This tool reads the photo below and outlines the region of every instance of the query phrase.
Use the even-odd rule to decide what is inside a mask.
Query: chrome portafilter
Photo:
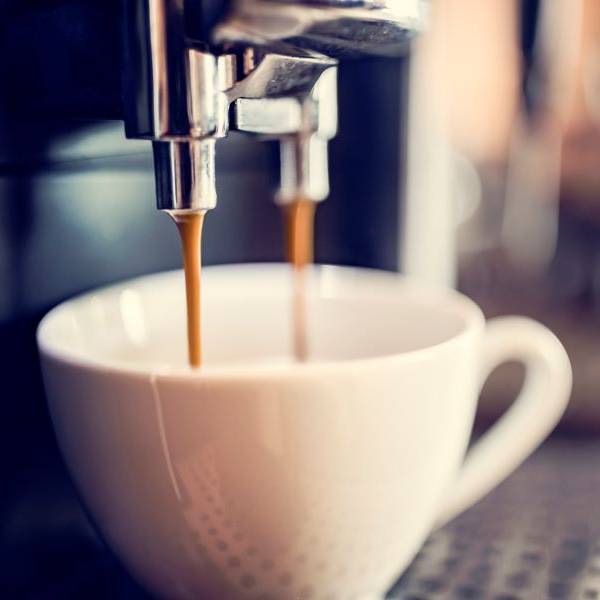
[[[192,0],[138,0],[126,3],[127,24],[125,74],[126,132],[128,137],[153,141],[158,209],[171,211],[208,210],[216,205],[214,160],[216,140],[235,130],[251,134],[263,139],[278,139],[281,144],[281,184],[277,199],[283,203],[298,197],[318,201],[328,196],[327,142],[337,131],[336,69],[338,57],[371,54],[389,56],[403,54],[415,33],[422,28],[425,15],[424,0],[351,1],[339,0],[293,2],[268,0],[240,0],[215,28],[208,43],[194,37],[200,13]]]

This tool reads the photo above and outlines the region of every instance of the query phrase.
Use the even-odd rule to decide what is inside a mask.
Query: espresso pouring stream
[[[293,349],[296,360],[306,361],[308,353],[307,344],[306,305],[307,267],[313,261],[314,229],[314,219],[315,203],[309,200],[299,199],[284,207],[286,257],[293,268],[292,318],[293,322]],[[201,240],[205,212],[173,213],[171,215],[177,226],[181,240],[186,291],[188,356],[190,366],[199,367],[202,362],[201,303]]]

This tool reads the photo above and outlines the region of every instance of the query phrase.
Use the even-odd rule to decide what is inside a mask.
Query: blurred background
[[[547,324],[561,338],[572,358],[575,376],[573,402],[557,435],[573,439],[600,435],[600,189],[600,4],[595,0],[435,0],[430,3],[429,27],[403,58],[344,61],[339,70],[339,133],[330,146],[331,197],[317,211],[316,261],[397,270],[445,285],[454,285],[480,303],[488,316],[511,313],[527,314]],[[6,598],[127,598],[142,595],[103,548],[82,513],[56,447],[44,399],[35,344],[35,327],[46,310],[71,295],[121,279],[180,266],[177,232],[167,217],[154,209],[154,184],[150,143],[125,139],[120,114],[120,9],[118,0],[101,2],[0,0],[0,395],[3,409],[0,424],[0,467],[4,483],[0,499],[0,594]],[[278,155],[275,146],[233,134],[217,144],[218,207],[207,216],[203,249],[205,264],[282,260],[282,232],[279,210],[272,201],[278,170]],[[506,407],[520,385],[521,372],[510,365],[499,370],[486,387],[478,419],[482,428]]]

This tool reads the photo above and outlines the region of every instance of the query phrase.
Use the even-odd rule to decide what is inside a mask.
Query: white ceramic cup
[[[46,316],[37,332],[45,382],[55,430],[63,453],[87,507],[107,541],[135,577],[156,595],[164,598],[344,600],[380,598],[410,562],[432,528],[468,507],[502,480],[548,435],[565,409],[571,386],[570,364],[561,343],[543,326],[526,318],[508,317],[486,323],[477,305],[458,293],[423,288],[395,274],[337,267],[315,267],[310,276],[308,311],[309,363],[291,362],[291,274],[284,265],[248,265],[206,268],[204,278],[204,334],[206,365],[196,372],[186,367],[183,284],[180,272],[150,276],[96,291],[60,305]],[[526,385],[508,412],[465,456],[481,384],[491,369],[505,360],[521,360],[527,369]]]

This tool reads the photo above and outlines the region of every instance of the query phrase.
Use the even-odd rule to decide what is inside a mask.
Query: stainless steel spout
[[[158,208],[164,210],[205,210],[216,205],[214,155],[215,141],[234,129],[265,138],[275,138],[281,141],[281,187],[277,198],[283,203],[297,197],[322,201],[328,194],[327,141],[335,135],[337,127],[336,56],[367,53],[389,55],[401,53],[414,33],[420,29],[424,16],[424,0],[334,0],[297,2],[272,0],[238,0],[231,12],[215,30],[210,41],[197,39],[198,2],[194,0],[132,0],[126,2],[127,31],[126,92],[126,132],[128,137],[153,140],[154,149]]]
[[[324,200],[329,193],[329,183],[327,163],[327,143],[337,132],[337,61],[321,55],[296,51],[293,55],[266,51],[262,55],[252,46],[252,59],[248,74],[227,92],[231,107],[232,120],[231,127],[243,132],[255,134],[266,139],[279,139],[281,148],[281,174],[280,189],[276,197],[279,202],[286,203],[298,198],[316,201]]]
[[[153,142],[153,148],[156,186],[157,192],[157,206],[158,210],[183,211],[205,211],[216,207],[216,196],[214,167],[215,139],[210,139],[186,141],[159,141]]]

